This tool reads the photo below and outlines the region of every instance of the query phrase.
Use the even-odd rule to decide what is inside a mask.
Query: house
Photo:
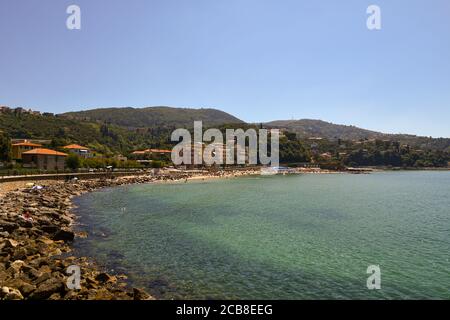
[[[5,106],[0,106],[0,113],[7,113],[11,112],[11,109],[9,107]]]
[[[25,140],[22,142],[14,143],[10,146],[12,146],[12,157],[14,160],[18,160],[22,159],[22,154],[27,151],[41,147],[43,146],[40,144],[30,142],[30,141]]]
[[[43,170],[65,170],[65,161],[67,154],[53,150],[42,148],[37,148],[32,150],[28,151],[22,153],[23,166],[30,168],[35,168]]]
[[[61,147],[71,153],[77,154],[79,156],[83,158],[90,158],[93,156],[89,148],[75,144],[72,144]]]

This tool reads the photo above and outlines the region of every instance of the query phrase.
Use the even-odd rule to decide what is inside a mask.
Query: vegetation
[[[11,148],[10,139],[8,134],[2,131],[0,131],[0,161],[7,162],[9,162],[11,159]]]
[[[286,133],[285,136],[280,138],[280,151],[279,149],[280,162],[284,163],[301,162],[310,162],[310,154],[306,149],[301,141],[296,137],[295,133]]]
[[[51,147],[55,149],[74,142],[90,148],[98,154],[110,156],[116,153],[127,154],[134,150],[148,148],[149,146],[160,147],[168,146],[171,129],[155,128],[144,130],[130,130],[113,125],[87,122],[83,121],[52,116],[44,116],[28,114],[4,113],[0,115],[0,129],[8,133],[10,137],[32,139],[52,139]]]
[[[343,139],[341,140],[353,141],[373,139],[396,141],[402,144],[407,144],[422,149],[441,150],[450,152],[450,138],[440,138],[422,137],[413,135],[399,134],[386,134],[359,128],[354,126],[339,125],[319,120],[302,119],[304,120],[291,120],[275,121],[264,124],[267,126],[277,128],[283,128],[295,133],[301,138],[306,139],[312,137],[321,137],[325,139],[332,140]]]
[[[79,156],[75,154],[71,153],[66,158],[66,165],[69,169],[74,170],[78,169],[80,167],[81,161]]]
[[[450,159],[450,152],[446,151],[429,149],[425,150],[415,148],[407,144],[403,144],[398,141],[382,140],[377,139],[357,141],[347,141],[338,139],[337,141],[324,140],[310,144],[310,151],[313,155],[313,160],[325,167],[362,166],[380,166],[403,167],[446,167]]]
[[[178,108],[162,107],[132,108],[108,108],[98,109],[76,112],[71,112],[63,114],[65,118],[92,121],[98,121],[129,128],[135,128],[158,127],[163,128],[168,126],[177,128],[182,127],[192,127],[195,121],[203,121],[204,126],[216,126],[228,123],[242,123],[242,121],[231,115],[222,111],[214,109],[198,109]]]
[[[94,153],[94,158],[81,159],[71,154],[67,159],[67,166],[72,169],[83,168],[99,169],[109,166],[116,168],[137,168],[141,166],[137,161],[118,161],[112,156],[120,154],[130,157],[131,151],[152,148],[170,149],[176,142],[170,141],[170,135],[175,128],[184,127],[192,131],[193,120],[204,120],[204,131],[209,127],[217,127],[225,135],[226,129],[239,129],[282,128],[280,139],[280,162],[284,164],[311,162],[318,164],[323,168],[340,169],[346,166],[438,167],[447,167],[450,160],[450,139],[442,138],[437,139],[407,135],[389,135],[350,126],[341,126],[317,120],[275,121],[268,124],[247,124],[228,114],[214,109],[180,109],[161,107],[155,108],[135,109],[131,108],[101,109],[72,113],[56,116],[13,111],[0,113],[0,161],[7,162],[11,159],[10,137],[28,139],[51,139],[50,148],[63,151],[61,147],[67,144],[76,143],[90,148]],[[148,156],[153,162],[152,166],[157,167],[170,162],[170,156],[158,156]]]

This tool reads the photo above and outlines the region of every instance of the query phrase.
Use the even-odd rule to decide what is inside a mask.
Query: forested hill
[[[194,121],[203,121],[204,126],[208,127],[231,123],[242,123],[241,120],[225,112],[214,109],[199,109],[181,108],[159,107],[135,108],[128,107],[124,108],[105,108],[74,112],[62,113],[61,116],[72,119],[103,122],[129,128],[160,127],[192,127]]]
[[[318,137],[328,139],[356,140],[369,139],[376,139],[396,141],[425,149],[445,150],[450,151],[450,138],[435,138],[418,136],[406,134],[387,134],[351,126],[335,124],[321,120],[305,119],[299,120],[281,120],[269,122],[265,124],[267,127],[286,129],[289,131],[297,133],[300,138]]]
[[[121,153],[126,154],[134,150],[152,147],[168,147],[172,144],[169,138],[172,131],[177,128],[184,127],[192,127],[194,120],[204,120],[204,128],[213,126],[219,128],[224,128],[228,126],[245,128],[249,126],[237,118],[222,111],[211,109],[189,109],[157,107],[145,109],[119,108],[98,109],[78,112],[72,112],[60,115],[43,114],[16,109],[7,109],[0,112],[0,130],[12,138],[45,139],[52,140],[54,147],[72,143],[85,145],[101,153]],[[450,138],[433,138],[410,135],[391,135],[350,126],[338,125],[318,120],[288,120],[286,121],[273,121],[264,125],[270,128],[276,127],[284,129],[292,134],[296,133],[299,139],[304,140],[311,137],[332,140],[347,140],[349,145],[357,144],[358,140],[373,139],[395,141],[412,146],[416,150],[437,150],[450,152]]]
[[[302,138],[313,137],[319,137],[331,139],[338,138],[348,140],[354,140],[368,138],[374,138],[383,136],[383,134],[379,132],[367,130],[353,126],[340,125],[320,120],[306,119],[299,120],[279,120],[266,123],[266,125],[273,127],[285,128],[296,133]]]
[[[140,148],[142,149],[151,146],[161,146],[167,144],[171,129],[155,128],[140,131],[132,130],[113,125],[69,119],[58,116],[26,114],[11,113],[0,113],[0,132],[5,132],[10,138],[35,139],[43,139],[52,141],[52,147],[58,147],[69,144],[75,143],[83,145],[103,154],[118,153],[124,154]]]

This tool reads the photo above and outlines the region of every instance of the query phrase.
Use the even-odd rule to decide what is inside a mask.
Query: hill
[[[241,120],[225,112],[214,109],[195,109],[183,108],[161,107],[157,107],[135,108],[128,107],[124,108],[105,108],[74,112],[69,112],[60,115],[66,118],[71,119],[90,121],[103,122],[129,128],[160,127],[165,127],[169,126],[174,128],[185,127],[192,127],[194,121],[203,121],[204,126],[210,127],[230,123],[244,123]]]
[[[267,123],[265,124],[272,127],[285,128],[296,133],[302,138],[313,137],[320,137],[330,139],[338,138],[348,140],[356,140],[360,139],[380,137],[384,135],[382,133],[351,126],[335,124],[321,120],[305,119],[300,120],[280,120]]]
[[[161,129],[147,130],[140,132],[136,130],[128,130],[124,128],[113,125],[102,124],[55,116],[26,113],[19,114],[12,112],[0,113],[0,130],[6,133],[12,138],[35,139],[48,139],[52,140],[52,147],[57,147],[72,143],[84,145],[91,148],[96,151],[104,154],[117,153],[125,154],[137,148],[147,148],[151,145],[156,146],[164,145],[166,143],[170,133],[168,130]]]
[[[378,139],[396,141],[425,149],[444,150],[450,151],[450,138],[435,138],[404,134],[387,134],[351,126],[335,124],[321,120],[307,119],[302,119],[300,120],[279,120],[266,123],[265,125],[269,127],[276,128],[285,129],[289,131],[297,133],[300,138],[320,137],[327,139],[357,140],[372,139]]]

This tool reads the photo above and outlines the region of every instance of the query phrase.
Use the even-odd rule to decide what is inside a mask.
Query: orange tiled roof
[[[35,147],[39,147],[43,146],[41,144],[37,144],[29,142],[20,142],[22,143],[16,143],[11,145],[14,146],[26,146]]]
[[[67,154],[53,150],[42,148],[39,148],[24,152],[21,154],[39,155],[50,155],[63,156],[67,156]]]
[[[67,145],[61,148],[66,149],[72,149],[81,150],[79,149],[85,150],[89,150],[89,148],[75,144],[69,144],[71,145]]]

